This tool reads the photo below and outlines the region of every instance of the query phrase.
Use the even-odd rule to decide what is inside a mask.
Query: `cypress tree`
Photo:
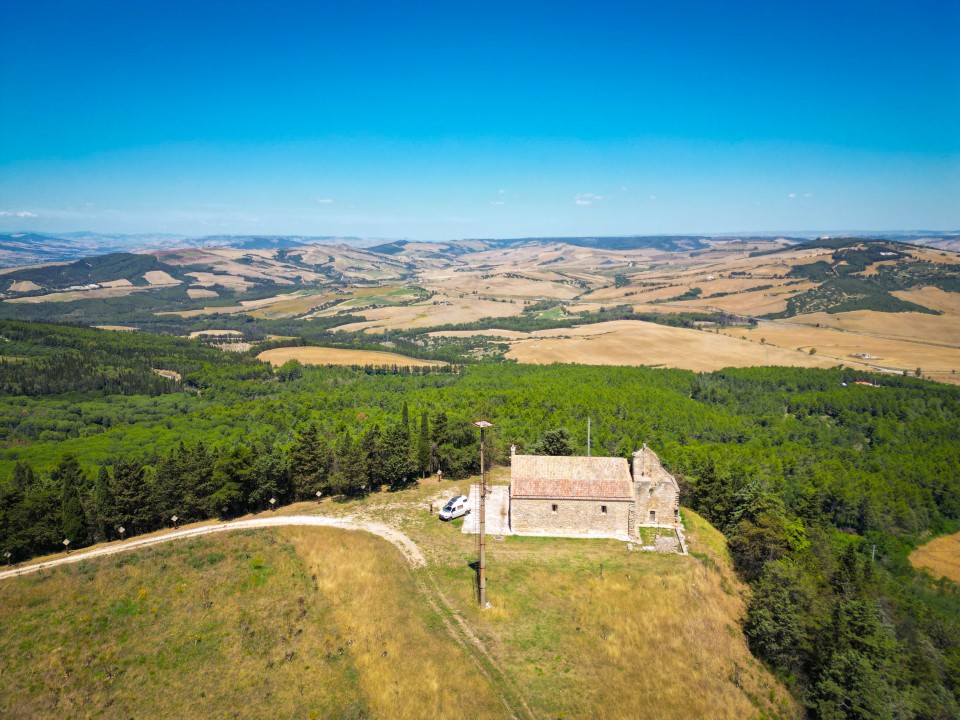
[[[289,471],[292,478],[294,491],[297,499],[313,499],[317,491],[330,492],[330,478],[331,452],[317,424],[311,424],[301,433],[297,433],[289,455]]]
[[[424,410],[421,415],[420,430],[418,441],[417,456],[418,467],[425,478],[430,470],[430,440],[428,418],[427,410]]]
[[[82,472],[75,456],[68,455],[63,458],[51,477],[61,486],[61,525],[64,536],[76,547],[87,545],[89,538],[87,523],[80,497],[80,486],[82,482]]]
[[[112,528],[113,519],[116,513],[110,486],[111,480],[109,472],[106,466],[101,466],[94,484],[91,499],[91,506],[93,518],[93,534],[95,539],[99,541],[108,540],[115,532]]]

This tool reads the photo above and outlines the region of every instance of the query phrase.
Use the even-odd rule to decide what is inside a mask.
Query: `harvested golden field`
[[[203,299],[220,297],[216,291],[200,288],[188,288],[187,291],[188,296],[192,299]]]
[[[226,306],[209,306],[202,309],[179,311],[165,311],[154,313],[158,315],[176,315],[184,318],[197,317],[209,314],[234,314],[250,312],[250,314],[259,309],[293,301],[299,301],[302,297],[295,293],[290,293],[252,300],[242,300],[238,305]]]
[[[195,285],[203,287],[219,285],[240,291],[245,291],[252,284],[242,277],[236,275],[218,274],[207,272],[190,272],[185,274],[195,279]]]
[[[935,287],[927,286],[901,291],[894,291],[890,293],[901,299],[918,304],[931,309],[960,317],[960,292],[948,292]],[[960,343],[960,336],[957,337],[958,343]]]
[[[457,323],[472,322],[488,317],[507,317],[521,314],[523,307],[522,302],[511,303],[480,299],[472,295],[459,296],[454,294],[439,294],[418,304],[399,306],[388,306],[360,311],[367,321],[338,326],[338,329],[349,331],[378,331],[384,329],[397,329],[418,328]]]
[[[19,281],[11,284],[7,291],[12,292],[33,292],[41,289],[41,286],[31,281]]]
[[[296,360],[305,365],[349,365],[374,366],[431,367],[448,365],[441,361],[420,360],[393,353],[386,352],[317,347],[288,347],[268,350],[257,356],[259,360],[270,362],[275,368],[290,360]]]
[[[937,578],[944,576],[960,584],[960,532],[955,534],[934,539],[912,552],[910,556],[910,562],[914,567],[927,569]]]
[[[150,285],[155,286],[175,285],[180,284],[181,281],[174,278],[164,271],[149,271],[144,274],[144,278]]]
[[[97,289],[56,292],[44,295],[9,299],[4,302],[19,303],[70,302],[77,300],[100,298],[98,299],[121,297],[137,292],[143,291],[148,288],[126,286],[109,288],[105,287]]]
[[[139,328],[130,326],[112,325],[98,325],[93,327],[103,330],[123,332],[138,332]]]
[[[789,320],[794,322],[862,333],[878,335],[890,338],[899,338],[960,346],[960,313],[946,313],[940,316],[921,313],[884,313],[866,310],[832,314],[826,313],[814,313],[799,315]],[[919,299],[912,300],[919,303]]]
[[[583,290],[560,280],[564,279],[551,273],[514,270],[508,275],[503,273],[486,275],[486,274],[462,272],[431,278],[427,284],[443,289],[447,294],[463,293],[528,300],[537,298],[570,299],[578,295]]]
[[[726,367],[777,365],[808,367],[828,367],[836,363],[805,353],[767,346],[712,332],[670,327],[639,321],[624,320],[535,333],[528,339],[515,342],[506,357],[524,363],[547,364],[555,362],[603,365],[636,365],[663,366],[702,371],[710,371]]]
[[[960,348],[939,346],[931,343],[871,335],[786,322],[773,321],[762,323],[755,329],[731,328],[720,332],[737,337],[744,336],[758,344],[762,339],[769,345],[807,352],[815,347],[817,357],[830,360],[832,364],[840,364],[867,369],[878,368],[912,372],[918,367],[925,371],[949,372],[955,369],[960,371]],[[867,354],[874,357],[866,360],[854,358],[854,354]],[[873,313],[887,319],[893,314]]]
[[[673,280],[669,285],[657,288],[644,288],[636,286],[624,286],[620,288],[610,287],[595,291],[589,295],[591,302],[604,301],[608,302],[619,301],[627,301],[635,303],[647,303],[660,300],[664,300],[682,295],[689,290],[692,284],[675,284]]]

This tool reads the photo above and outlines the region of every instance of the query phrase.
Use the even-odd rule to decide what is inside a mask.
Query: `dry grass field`
[[[397,354],[385,352],[316,347],[288,347],[268,350],[257,356],[259,360],[266,361],[277,367],[290,360],[296,360],[305,365],[332,365],[395,366],[409,367],[442,366],[448,364],[441,361],[420,360]]]
[[[91,299],[100,299],[122,297],[132,293],[146,290],[146,287],[122,286],[120,287],[104,287],[96,289],[56,292],[43,295],[9,299],[4,302],[19,303],[70,302],[78,300]]]
[[[194,278],[194,285],[203,287],[219,285],[243,292],[252,285],[242,277],[235,275],[218,274],[206,272],[191,272],[185,274]]]
[[[444,632],[441,620],[422,600],[399,552],[385,541],[364,533],[314,528],[307,531],[266,531],[232,533],[220,538],[180,542],[0,584],[0,653],[4,658],[4,692],[0,694],[0,715],[6,718],[99,717],[211,718],[215,717],[412,718],[453,716],[463,699],[450,691],[449,681],[471,688],[471,715],[480,718],[504,717],[503,707],[489,684]]]
[[[758,344],[762,338],[769,345],[808,352],[812,348],[817,349],[816,357],[830,360],[832,364],[840,364],[867,369],[877,367],[901,372],[905,370],[912,373],[918,366],[927,373],[936,372],[949,376],[954,369],[960,372],[960,347],[950,347],[901,339],[864,334],[860,332],[844,332],[829,328],[795,324],[791,322],[766,322],[753,329],[733,328],[720,331],[735,337],[744,336]],[[866,353],[876,358],[864,361],[851,356]],[[951,339],[949,335],[942,338],[946,343]],[[887,317],[892,314],[870,313]],[[919,315],[923,318],[936,316]]]
[[[203,330],[190,332],[188,336],[191,338],[195,338],[209,336],[241,336],[244,334],[240,331],[227,329],[209,329],[207,330]]]
[[[386,328],[395,329],[421,328],[453,323],[473,322],[488,317],[506,317],[518,315],[522,312],[523,307],[522,303],[497,302],[492,300],[480,299],[474,295],[444,294],[439,293],[430,299],[413,305],[380,307],[360,312],[369,320],[340,326],[339,328],[348,331],[380,331]]]
[[[191,288],[193,287],[187,289],[188,296],[192,299],[202,299],[219,297],[219,294],[215,291],[202,288]]]
[[[511,537],[488,543],[488,597],[492,607],[484,612],[477,608],[474,572],[468,564],[476,557],[476,537],[460,533],[460,521],[441,523],[426,508],[469,490],[469,481],[439,482],[432,478],[408,492],[402,505],[395,496],[374,496],[339,511],[397,523],[424,551],[438,591],[494,656],[510,687],[519,689],[534,718],[632,718],[639,708],[655,708],[654,715],[680,720],[710,718],[798,717],[800,713],[785,689],[751,656],[738,626],[744,610],[745,587],[736,579],[723,536],[692,511],[682,510],[693,557],[627,551],[625,543],[605,540]],[[506,468],[496,468],[493,482],[508,482]]]
[[[646,708],[657,717],[730,719],[757,717],[762,712],[778,712],[788,717],[798,714],[787,692],[752,658],[737,624],[743,611],[742,588],[733,579],[728,563],[716,562],[717,572],[695,558],[627,551],[622,542],[539,538],[507,538],[503,544],[495,544],[490,554],[489,595],[494,608],[483,613],[471,608],[472,597],[460,593],[455,599],[482,638],[497,651],[513,681],[523,689],[536,717],[622,719]],[[698,536],[717,532],[696,522]],[[697,537],[695,547],[708,547]],[[452,585],[455,573],[444,583]]]
[[[96,326],[92,326],[98,329],[105,330],[123,332],[138,332],[139,328],[134,327],[130,326],[112,325],[100,325]]]
[[[918,340],[950,345],[960,348],[960,313],[939,315],[934,315],[919,313],[884,313],[862,310],[835,314],[817,313],[799,315],[789,320],[803,324],[876,335],[893,339]]]
[[[916,549],[910,556],[910,562],[914,567],[928,569],[935,578],[946,577],[960,584],[960,532],[952,535],[937,538]]]
[[[150,271],[145,273],[143,277],[150,285],[155,286],[177,285],[181,282],[164,271]]]
[[[556,362],[604,365],[641,365],[674,367],[700,371],[710,371],[726,367],[777,365],[808,367],[828,367],[836,363],[807,353],[763,345],[712,332],[670,327],[638,321],[616,321],[531,334],[530,339],[515,341],[506,357],[523,363],[546,364]]]
[[[42,287],[31,281],[19,281],[11,284],[8,290],[11,292],[33,292],[41,289]]]

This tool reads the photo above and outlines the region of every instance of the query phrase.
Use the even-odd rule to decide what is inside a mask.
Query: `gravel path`
[[[276,516],[227,522],[173,531],[152,537],[119,542],[104,547],[83,551],[78,551],[57,559],[20,566],[0,573],[0,580],[28,574],[66,564],[79,562],[178,539],[197,537],[225,531],[277,527],[300,526],[334,527],[349,530],[362,530],[382,537],[400,549],[412,567],[421,567],[425,565],[425,557],[417,545],[408,537],[399,531],[381,522],[322,516]]]

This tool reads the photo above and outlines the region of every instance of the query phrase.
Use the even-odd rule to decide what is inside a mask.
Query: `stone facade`
[[[633,504],[631,500],[596,500],[555,498],[547,499],[511,498],[510,511],[511,530],[518,533],[549,535],[553,533],[565,535],[578,535],[600,537],[625,537]]]
[[[663,468],[656,454],[645,446],[633,455],[631,464],[622,458],[518,456],[512,448],[510,499],[510,527],[513,532],[524,534],[606,537],[639,540],[638,526],[673,528],[679,524],[679,489],[674,477]]]
[[[675,527],[679,522],[679,488],[674,477],[663,468],[657,455],[644,444],[641,450],[633,453],[632,472],[634,488],[635,507],[634,524],[638,526],[658,526]]]

